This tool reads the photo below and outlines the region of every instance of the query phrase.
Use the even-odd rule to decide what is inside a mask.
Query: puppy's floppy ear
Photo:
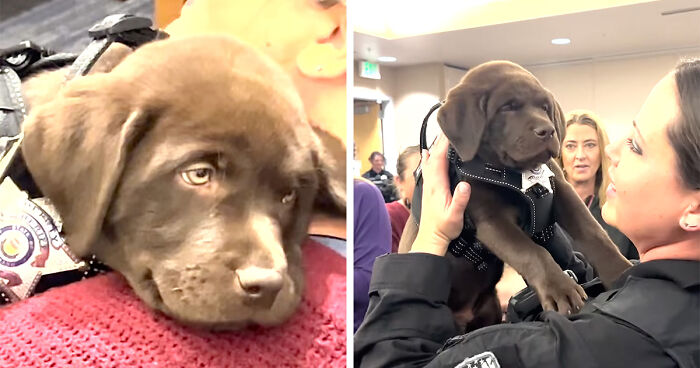
[[[131,151],[150,125],[148,114],[141,110],[132,110],[118,94],[109,94],[104,87],[110,82],[104,73],[71,81],[56,99],[37,108],[26,122],[24,143],[22,148],[27,165],[42,192],[53,202],[62,217],[68,245],[80,257],[90,254],[93,245],[103,229],[103,223]]]
[[[23,95],[28,105],[32,108],[40,105],[54,99],[65,82],[65,78],[68,67],[60,69],[42,72],[28,79],[22,83],[22,89]],[[101,73],[105,73],[109,72],[127,56],[134,52],[131,48],[119,43],[113,43],[100,57],[95,63],[89,74]]]
[[[566,119],[564,114],[559,104],[551,92],[549,92],[551,104],[552,108],[550,112],[550,118],[555,128],[560,144],[563,142],[566,132]]]
[[[319,183],[319,190],[314,203],[314,208],[319,211],[334,215],[345,216],[346,210],[346,154],[345,147],[341,140],[318,127],[312,127],[319,140],[318,147],[314,150],[313,155],[314,164],[318,173]]]
[[[437,120],[442,130],[456,150],[462,160],[468,161],[474,158],[476,154],[487,123],[487,119],[485,107],[487,97],[485,92],[478,91],[468,85],[462,83],[449,91],[445,103],[438,111]]]

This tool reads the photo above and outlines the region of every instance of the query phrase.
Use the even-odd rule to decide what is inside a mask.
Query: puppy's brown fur
[[[502,167],[524,170],[546,163],[555,175],[554,218],[577,241],[586,257],[593,263],[604,282],[609,284],[629,266],[629,262],[622,256],[601,227],[590,214],[552,158],[559,155],[560,141],[564,135],[564,117],[558,104],[550,92],[543,88],[534,76],[518,65],[509,62],[498,61],[482,64],[469,71],[458,85],[449,91],[446,102],[438,112],[438,121],[443,131],[463,160],[468,161],[477,156],[484,161]],[[564,274],[546,250],[532,241],[519,227],[522,220],[509,192],[498,187],[473,181],[471,200],[466,210],[476,226],[476,236],[493,253],[520,273],[535,289],[544,308],[561,312],[576,311],[583,305],[584,291]],[[466,284],[475,277],[473,269],[461,267],[458,272],[464,286],[453,285],[453,289],[467,289],[461,308],[474,309],[479,307],[478,300],[492,300],[493,287],[487,284],[481,288]],[[401,250],[408,252],[417,232],[416,220],[410,219],[401,241]],[[452,264],[459,261],[451,259]]]
[[[289,78],[270,59],[231,38],[210,36],[154,42],[143,47],[111,66],[68,82],[50,99],[36,99],[25,128],[23,155],[40,189],[55,204],[63,219],[68,245],[80,256],[93,254],[126,277],[133,289],[149,305],[187,324],[218,329],[238,328],[250,323],[271,325],[283,322],[295,311],[302,293],[301,247],[315,202],[343,213],[345,209],[344,178],[328,174],[334,163],[308,124],[300,100]],[[279,290],[267,293],[270,274],[282,281]],[[116,53],[119,60],[129,53]]]

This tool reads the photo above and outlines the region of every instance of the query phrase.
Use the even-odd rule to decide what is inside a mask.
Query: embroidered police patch
[[[0,295],[5,303],[20,300],[30,296],[42,275],[82,268],[86,265],[71,253],[60,234],[53,217],[48,214],[44,209],[35,203],[7,177],[0,185],[0,238]]]
[[[455,368],[499,368],[501,367],[495,355],[491,352],[484,352],[468,358],[464,359],[462,362],[455,366]]]

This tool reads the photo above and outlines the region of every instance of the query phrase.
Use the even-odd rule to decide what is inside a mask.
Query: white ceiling
[[[512,22],[514,16],[504,17],[506,23],[476,26],[463,25],[464,29],[394,39],[390,40],[356,31],[354,35],[354,58],[373,61],[379,56],[393,56],[398,58],[398,62],[385,65],[403,65],[435,62],[465,68],[490,60],[504,59],[528,66],[671,52],[680,52],[700,49],[700,0],[661,0],[565,14]],[[378,29],[376,24],[364,24],[363,20],[376,22],[376,17],[364,17],[360,15],[353,15],[353,25],[356,30]],[[571,38],[571,44],[562,46],[552,45],[550,40],[559,37]],[[434,25],[440,12],[432,12],[429,16]],[[662,12],[684,11],[663,16]],[[394,12],[398,18],[405,9]],[[383,18],[389,19],[389,12],[384,12]],[[517,0],[519,4],[526,4],[525,0]]]

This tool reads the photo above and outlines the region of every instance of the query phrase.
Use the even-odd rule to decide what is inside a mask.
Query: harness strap
[[[93,40],[87,47],[78,57],[70,68],[66,76],[66,80],[87,74],[99,58],[113,42],[118,42],[133,48],[150,41],[167,37],[167,34],[151,28],[152,24],[151,20],[147,18],[124,14],[114,14],[106,17],[100,22],[91,27],[88,33]]]

